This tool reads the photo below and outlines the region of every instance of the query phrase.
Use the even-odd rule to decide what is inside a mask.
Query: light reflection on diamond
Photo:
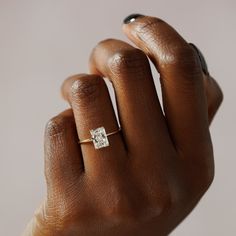
[[[109,146],[109,143],[106,132],[104,127],[99,127],[99,128],[92,130],[90,130],[90,131],[92,138],[95,149],[98,149]]]

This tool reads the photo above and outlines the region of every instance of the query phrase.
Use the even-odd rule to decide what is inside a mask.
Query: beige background
[[[236,235],[236,209],[235,205],[236,193],[235,125],[236,113],[235,106],[236,94],[235,62],[236,46],[236,4],[235,0],[210,1],[178,0],[180,1],[158,0],[133,1],[129,0],[112,1],[108,0],[95,1],[69,0],[27,0],[0,0],[0,128],[0,235],[5,236],[19,235],[30,218],[34,210],[45,194],[45,188],[43,172],[43,133],[45,124],[48,119],[64,109],[66,105],[61,99],[59,93],[60,84],[67,76],[75,73],[87,71],[87,60],[92,47],[99,41],[107,37],[113,37],[125,39],[121,32],[121,21],[126,15],[135,12],[159,16],[174,26],[188,40],[196,43],[202,50],[207,58],[210,70],[220,83],[225,93],[225,101],[211,128],[215,148],[216,170],[215,181],[196,209],[192,213],[173,233],[174,236],[209,236]]]

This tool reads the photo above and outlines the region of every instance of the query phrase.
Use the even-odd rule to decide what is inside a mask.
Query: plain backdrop
[[[66,108],[67,104],[62,100],[59,92],[62,81],[71,74],[88,72],[87,61],[92,48],[101,40],[110,37],[126,40],[121,31],[122,19],[129,14],[137,12],[162,18],[174,26],[187,40],[195,43],[203,52],[208,62],[211,74],[216,78],[222,87],[225,97],[224,103],[212,125],[211,130],[215,151],[216,173],[214,182],[195,210],[188,217],[171,235],[176,236],[209,236],[236,235],[236,186],[235,129],[236,111],[235,107],[236,97],[235,59],[236,51],[236,0],[209,1],[191,0],[149,0],[141,1],[121,0],[117,1],[107,0],[94,1],[72,0],[0,0],[0,235],[5,236],[20,235],[26,224],[41,201],[45,193],[45,185],[43,171],[43,135],[45,124],[49,119]]]

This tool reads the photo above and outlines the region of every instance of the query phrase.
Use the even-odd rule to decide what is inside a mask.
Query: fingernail
[[[123,20],[124,25],[125,24],[128,24],[134,22],[137,18],[142,17],[144,16],[140,14],[132,14],[128,16]]]
[[[189,43],[195,50],[197,53],[199,57],[201,64],[202,70],[204,73],[204,74],[208,76],[209,74],[208,67],[205,59],[202,53],[198,48],[198,47],[193,44],[194,43]]]

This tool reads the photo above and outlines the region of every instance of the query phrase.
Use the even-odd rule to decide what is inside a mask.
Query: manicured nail
[[[202,53],[198,48],[198,47],[193,44],[194,43],[189,43],[195,50],[197,53],[199,57],[201,64],[202,69],[204,73],[204,74],[208,76],[209,74],[208,67],[205,59]]]
[[[124,25],[125,24],[128,24],[134,22],[137,18],[142,17],[144,16],[140,14],[132,14],[128,16],[123,20]]]

